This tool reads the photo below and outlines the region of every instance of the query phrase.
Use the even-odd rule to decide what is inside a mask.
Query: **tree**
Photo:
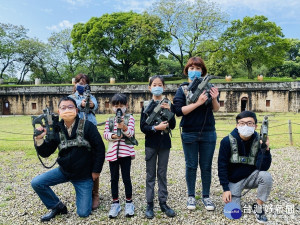
[[[139,62],[143,62],[147,63],[152,60],[155,61],[155,56],[162,48],[169,36],[163,30],[161,20],[157,17],[148,15],[147,13],[141,14],[130,12],[121,12],[109,14],[105,14],[99,18],[93,17],[85,24],[80,23],[74,25],[71,35],[73,39],[73,46],[80,51],[82,56],[83,55],[90,51],[96,56],[104,56],[105,63],[109,64],[113,69],[120,72],[123,76],[123,80],[127,81],[130,79],[129,74],[130,68]]]
[[[72,29],[68,28],[59,32],[55,32],[51,34],[51,35],[48,39],[49,45],[53,48],[52,51],[53,52],[55,56],[59,56],[59,62],[53,58],[53,65],[56,70],[56,71],[59,76],[58,67],[58,66],[65,65],[66,71],[68,75],[68,77],[73,77],[77,74],[75,74],[76,69],[80,62],[76,56],[74,52],[73,46],[72,44],[71,33]]]
[[[208,40],[214,40],[218,38],[227,23],[226,20],[226,16],[215,3],[204,0],[184,1],[186,0],[161,0],[154,3],[150,11],[151,14],[159,16],[164,24],[164,30],[170,34],[173,40],[171,45],[165,50],[179,61],[181,67],[181,71],[183,71],[185,62],[190,57],[198,55],[202,55],[208,52],[213,52],[219,50],[208,46],[202,45],[202,48],[197,48],[200,44]]]
[[[248,74],[248,78],[253,78],[253,66],[259,67],[263,65],[269,68],[275,65],[279,65],[283,63],[286,52],[289,48],[289,43],[287,39],[285,39],[280,27],[273,22],[268,21],[267,17],[261,16],[256,16],[252,17],[245,17],[243,21],[235,20],[231,22],[231,26],[224,33],[221,40],[224,47],[223,52],[227,59],[228,63],[232,63],[236,64],[241,63],[247,70]]]
[[[10,24],[8,24],[0,23],[0,78],[2,78],[5,71],[8,67],[12,65],[14,61],[18,58],[16,58],[18,46],[20,41],[26,38],[27,29],[26,29],[22,26],[17,26]]]

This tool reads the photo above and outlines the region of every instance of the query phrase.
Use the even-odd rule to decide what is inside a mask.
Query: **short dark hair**
[[[183,72],[184,72],[185,75],[188,75],[188,71],[189,67],[193,66],[196,65],[194,66],[198,66],[202,69],[202,73],[201,76],[205,76],[207,73],[207,69],[205,65],[204,60],[200,57],[191,57],[188,61],[185,67]]]
[[[153,82],[156,78],[159,78],[164,86],[165,84],[164,77],[163,77],[159,75],[155,75],[151,77],[149,81],[149,86],[151,86]]]
[[[236,123],[238,123],[238,119],[239,120],[243,118],[250,117],[254,119],[256,125],[257,123],[257,118],[255,113],[251,111],[244,111],[242,112],[236,116]]]
[[[68,96],[65,97],[63,97],[59,100],[58,107],[59,107],[62,101],[72,101],[74,104],[76,109],[77,107],[76,101],[72,98]]]
[[[127,99],[126,95],[121,93],[118,93],[114,95],[111,100],[112,105],[116,105],[121,104],[126,105],[127,103]]]

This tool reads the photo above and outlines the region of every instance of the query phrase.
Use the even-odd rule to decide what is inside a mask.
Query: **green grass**
[[[0,151],[22,151],[26,152],[26,157],[37,156],[33,145],[32,135],[33,133],[33,128],[31,124],[31,116],[2,116],[0,119]],[[258,121],[258,133],[260,128],[264,115],[269,115],[269,136],[272,150],[290,146],[289,134],[288,133],[288,120],[292,120],[293,145],[300,148],[300,117],[298,114],[290,113],[257,113]],[[217,136],[217,144],[216,149],[219,149],[219,144],[223,137],[227,136],[229,132],[231,132],[235,126],[235,117],[238,113],[215,113]],[[179,126],[180,118],[177,118],[177,124],[175,130],[172,131],[172,150],[182,150],[182,145],[180,135]],[[144,150],[144,146],[145,142],[144,135],[140,130],[139,126],[140,122],[140,117],[139,113],[134,115],[136,122],[136,137],[140,145],[135,147],[136,150]],[[96,117],[98,122],[103,122],[112,115],[108,115],[98,114]],[[104,125],[97,128],[102,136],[103,135]],[[107,141],[104,141],[107,147]],[[51,157],[49,160],[51,164]]]

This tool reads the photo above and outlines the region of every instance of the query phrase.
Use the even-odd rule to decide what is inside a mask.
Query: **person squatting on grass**
[[[157,124],[149,124],[145,121],[154,113],[155,115],[154,108],[150,106],[155,102],[159,107],[172,111],[173,106],[170,101],[163,97],[164,85],[164,79],[160,76],[154,76],[150,78],[149,89],[153,95],[151,101],[145,101],[141,114],[140,129],[145,135],[145,150],[146,172],[146,194],[147,206],[145,214],[147,219],[152,219],[154,215],[153,209],[154,205],[153,201],[154,197],[154,190],[156,178],[156,174],[157,172],[158,186],[158,197],[161,210],[169,217],[174,217],[175,213],[166,203],[168,197],[167,184],[167,170],[171,144],[170,133],[170,129],[174,129],[176,125],[175,113],[169,121],[165,120]]]
[[[41,126],[37,129],[44,132],[35,138],[34,144],[38,154],[44,157],[49,157],[59,147],[59,151],[57,160],[59,167],[51,170],[35,177],[31,182],[31,186],[38,195],[46,207],[52,211],[45,215],[40,219],[43,221],[48,221],[57,215],[62,214],[67,214],[67,208],[60,200],[50,187],[59,184],[67,182],[71,182],[75,188],[76,198],[77,214],[81,217],[88,217],[92,209],[92,195],[93,181],[98,178],[102,169],[105,157],[105,147],[100,134],[95,126],[90,121],[79,119],[77,106],[75,100],[69,97],[63,97],[58,104],[58,113],[61,119],[56,128],[55,139],[51,140],[43,139],[46,134],[46,129]]]
[[[210,197],[210,193],[212,162],[216,141],[215,121],[213,112],[217,112],[220,107],[218,97],[219,93],[217,87],[212,87],[207,94],[205,89],[198,99],[195,103],[187,104],[187,100],[186,91],[189,84],[196,78],[202,79],[207,73],[207,70],[203,60],[199,57],[191,57],[188,61],[184,69],[184,74],[188,76],[188,82],[181,84],[176,93],[173,101],[175,112],[177,116],[182,116],[180,127],[182,127],[182,133],[181,135],[183,148],[185,157],[186,169],[186,180],[188,192],[187,208],[193,211],[196,207],[195,188],[198,164],[200,164],[202,187],[202,202],[207,210],[214,210],[215,206]]]
[[[269,139],[266,143],[267,147],[265,152],[263,152],[260,146],[260,139],[259,135],[255,130],[257,127],[257,121],[256,114],[250,111],[244,111],[236,116],[236,127],[229,135],[221,140],[218,159],[218,174],[220,182],[223,188],[223,193],[222,198],[225,203],[234,202],[241,208],[240,203],[243,189],[250,189],[257,188],[257,200],[252,206],[256,219],[260,223],[266,223],[268,221],[262,206],[267,200],[271,190],[273,181],[271,175],[267,171],[270,167],[272,159],[269,146]]]
[[[96,98],[92,95],[90,95],[90,100],[89,105],[90,109],[87,114],[86,112],[85,114],[86,101],[86,97],[84,96],[85,88],[86,90],[86,85],[90,85],[90,80],[88,76],[84,74],[80,73],[75,78],[75,84],[73,90],[73,94],[68,96],[75,100],[79,111],[78,116],[79,114],[79,118],[84,118],[88,120],[94,124],[97,127],[97,123],[95,113],[96,112],[98,108],[98,104]],[[92,202],[92,209],[95,210],[99,207],[100,203],[99,198],[99,176],[97,179],[93,181]]]
[[[116,218],[121,210],[119,199],[119,190],[118,186],[119,182],[119,168],[121,168],[122,179],[125,187],[125,194],[126,198],[125,209],[125,216],[128,217],[134,216],[134,205],[132,199],[132,186],[130,174],[131,168],[131,160],[135,158],[135,152],[133,144],[129,141],[130,138],[134,137],[135,129],[135,121],[134,117],[130,114],[125,114],[128,106],[127,101],[126,95],[122,94],[115,94],[112,98],[111,102],[113,111],[116,112],[121,109],[122,113],[122,120],[119,124],[116,117],[109,118],[106,122],[104,133],[104,139],[109,141],[108,145],[108,149],[106,155],[106,160],[109,161],[109,164],[111,176],[111,186],[112,200],[111,208],[109,212],[109,218]],[[121,136],[117,136],[118,129],[121,129]]]

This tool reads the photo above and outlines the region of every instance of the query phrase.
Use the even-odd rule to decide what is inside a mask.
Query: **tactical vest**
[[[233,163],[241,163],[251,165],[255,165],[255,160],[260,147],[259,142],[259,138],[257,135],[256,137],[253,141],[251,147],[249,156],[240,156],[238,150],[238,146],[236,138],[235,138],[230,134],[229,133],[229,137],[231,149],[231,155],[230,162]]]
[[[129,145],[138,145],[138,143],[136,139],[135,140],[135,136],[134,134],[132,138],[131,136],[130,138],[125,135],[123,135],[124,140],[125,138],[125,143]],[[109,131],[113,133],[114,133],[114,129],[115,117],[110,117],[109,120]],[[124,119],[124,123],[127,127],[129,122],[130,116],[132,114],[125,114]]]
[[[67,138],[65,134],[62,130],[59,132],[60,142],[59,146],[58,144],[59,151],[71,147],[76,147],[74,146],[81,147],[85,147],[89,150],[87,151],[91,151],[91,146],[89,142],[85,139],[84,138],[84,131],[85,121],[87,120],[81,119],[80,119],[78,123],[78,126],[76,132],[76,137],[75,139],[67,140]]]

